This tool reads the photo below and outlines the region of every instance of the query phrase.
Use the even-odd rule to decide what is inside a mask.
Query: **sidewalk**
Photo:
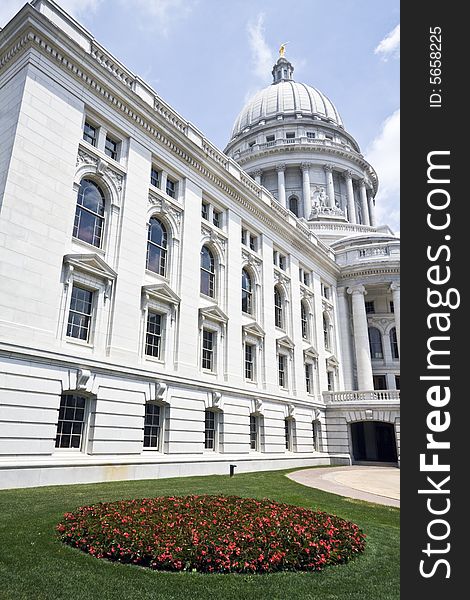
[[[303,485],[344,496],[375,503],[398,507],[400,506],[400,469],[392,467],[358,466],[306,469],[290,473],[287,477]]]

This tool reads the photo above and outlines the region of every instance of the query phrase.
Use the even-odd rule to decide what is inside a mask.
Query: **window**
[[[399,375],[395,375],[395,388],[398,390],[400,390],[400,377]]]
[[[222,223],[221,219],[222,215],[222,212],[215,209],[213,209],[213,215],[212,219],[213,225],[219,228],[221,227],[221,223]]]
[[[96,147],[97,143],[97,128],[86,121],[84,125],[83,136],[83,140],[91,144],[92,146]]]
[[[254,381],[255,377],[255,346],[251,344],[245,343],[245,376],[246,380],[250,381]]]
[[[323,326],[324,342],[324,346],[326,350],[330,350],[330,334],[329,321],[326,315],[324,313],[323,318]]]
[[[307,134],[307,138],[310,139],[314,139],[315,137],[315,132],[308,131]]]
[[[274,142],[275,140],[275,135],[267,135],[266,138],[266,142],[269,143]]]
[[[162,345],[162,315],[160,314],[149,311],[147,317],[145,352],[146,355],[151,356],[160,360]]]
[[[374,374],[373,379],[374,390],[386,390],[387,388],[386,376],[384,375],[375,375]]]
[[[390,306],[390,312],[393,313],[394,313],[394,302],[392,301],[391,300],[389,304]]]
[[[250,449],[255,451],[259,451],[259,421],[258,417],[254,415],[250,415]]]
[[[293,424],[292,419],[285,419],[285,447],[287,451],[292,451],[293,449]]]
[[[91,326],[93,306],[93,292],[73,284],[72,290],[70,308],[68,317],[67,336],[85,341],[86,342],[90,341]]]
[[[161,221],[154,217],[149,220],[148,232],[147,255],[146,264],[146,268],[151,271],[156,273],[162,276],[166,276],[167,252],[168,237],[166,228]]]
[[[390,340],[392,356],[393,359],[399,359],[399,353],[397,336],[395,327],[393,327],[390,331]]]
[[[274,298],[275,320],[275,326],[279,328],[283,328],[283,321],[284,323],[283,314],[283,306],[282,295],[277,286],[274,290]]]
[[[308,340],[309,336],[308,317],[308,310],[305,304],[305,302],[301,302],[301,322],[302,338],[306,340]]]
[[[252,279],[250,275],[246,269],[242,269],[242,312],[249,314],[253,314],[253,288]]]
[[[159,171],[154,167],[151,168],[151,172],[150,183],[155,187],[160,188],[161,182],[161,172]]]
[[[315,451],[319,451],[319,437],[320,429],[318,421],[313,421],[312,424],[312,434],[313,450]]]
[[[201,217],[206,220],[209,220],[209,204],[202,202],[201,207]]]
[[[376,312],[375,311],[374,301],[365,301],[365,310],[367,314],[371,314]]]
[[[332,141],[333,140],[333,136],[329,135],[325,135],[325,139]]]
[[[216,431],[217,423],[216,414],[214,411],[206,410],[205,413],[205,449],[215,451],[216,449]]]
[[[87,179],[82,179],[78,192],[73,232],[74,237],[97,247],[101,247],[104,225],[105,203],[104,195],[101,189],[92,181]]]
[[[85,420],[86,398],[76,395],[62,394],[60,402],[55,447],[63,449],[75,449],[79,450],[82,446],[82,442]]]
[[[305,376],[306,390],[308,394],[312,394],[312,365],[309,363],[305,363]]]
[[[111,158],[111,159],[116,160],[118,159],[118,142],[114,140],[108,136],[106,136],[105,145],[105,154]]]
[[[286,270],[286,257],[280,254],[279,253],[278,262],[279,269]]]
[[[328,391],[334,391],[334,372],[330,370],[327,370],[327,387]]]
[[[331,291],[329,286],[323,283],[321,283],[321,291],[322,295],[325,299],[330,300],[331,295]]]
[[[250,234],[249,239],[249,245],[250,249],[256,252],[257,250],[257,241],[258,241],[256,236]]]
[[[248,143],[248,147],[251,148],[255,145],[256,142],[255,141],[251,141]]]
[[[369,337],[369,343],[371,358],[374,359],[383,359],[383,352],[381,334],[379,330],[373,326],[368,329]]]
[[[286,135],[286,139],[294,139],[295,137],[295,132],[287,132]]]
[[[213,254],[207,246],[203,246],[201,252],[200,286],[200,291],[207,296],[214,298],[215,294],[215,260]]]
[[[143,447],[158,450],[160,450],[161,438],[161,406],[148,402],[145,406],[144,429],[144,440]]]
[[[299,209],[299,201],[297,197],[293,196],[289,198],[289,210],[298,217],[300,216]]]
[[[278,354],[278,383],[281,388],[285,388],[287,387],[286,374],[286,356],[282,354]]]
[[[285,271],[287,267],[287,259],[286,255],[285,255],[280,252],[276,250],[273,250],[273,263],[281,269]]]
[[[202,369],[209,371],[214,371],[215,362],[214,359],[215,347],[215,343],[216,333],[207,329],[203,329],[202,354]]]
[[[255,252],[257,252],[258,248],[258,237],[254,234],[244,228],[242,228],[241,235],[241,243],[246,246],[250,247],[249,248]]]
[[[166,194],[171,197],[174,198],[176,197],[176,182],[169,178],[167,178],[166,187]]]

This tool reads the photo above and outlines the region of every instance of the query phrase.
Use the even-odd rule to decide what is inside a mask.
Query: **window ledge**
[[[78,238],[72,236],[72,243],[85,248],[88,250],[92,250],[92,251],[100,256],[104,259],[106,255],[106,251],[102,248],[89,243],[85,241]]]
[[[64,340],[68,343],[70,343],[81,347],[93,349],[95,345],[91,342],[89,342],[68,336],[65,336]]]

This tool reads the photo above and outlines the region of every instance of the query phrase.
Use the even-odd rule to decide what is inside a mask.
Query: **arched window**
[[[330,335],[329,320],[327,316],[323,313],[323,327],[324,341],[324,345],[326,350],[331,350]]]
[[[242,312],[249,314],[253,314],[253,288],[252,279],[249,273],[246,269],[242,269]]]
[[[306,304],[302,300],[301,305],[301,322],[302,338],[308,341],[309,337],[308,313],[308,311]]]
[[[73,232],[74,237],[97,247],[101,247],[104,227],[105,201],[104,195],[100,187],[92,181],[87,179],[83,179],[80,184],[77,198],[77,202]]]
[[[379,359],[383,358],[383,351],[381,335],[380,331],[374,327],[370,327],[368,331],[369,335],[369,342],[371,358],[374,359]]]
[[[274,293],[274,297],[275,319],[275,326],[283,329],[284,323],[283,306],[283,302],[282,295],[279,289],[275,286]]]
[[[300,216],[299,213],[299,201],[297,197],[292,195],[289,199],[289,210],[298,217]]]
[[[390,340],[392,356],[393,359],[399,359],[399,353],[397,336],[395,327],[393,327],[390,331]]]
[[[149,220],[148,232],[147,257],[146,268],[149,270],[164,276],[166,275],[167,261],[167,253],[168,237],[166,228],[157,218],[153,217]]]
[[[215,297],[215,260],[212,252],[207,246],[203,246],[201,252],[200,282],[200,292],[210,297]]]

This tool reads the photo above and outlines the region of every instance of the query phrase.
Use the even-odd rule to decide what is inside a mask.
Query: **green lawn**
[[[139,600],[143,599],[162,600],[385,600],[399,599],[399,510],[348,499],[302,486],[286,478],[287,470],[252,474],[239,474],[234,477],[218,476],[119,482],[0,491],[0,599],[5,600]],[[367,534],[367,546],[364,554],[347,565],[327,568],[319,573],[281,573],[265,575],[206,575],[195,573],[165,573],[99,560],[62,544],[56,538],[54,529],[64,513],[84,504],[128,498],[191,493],[230,494],[272,499],[301,506],[320,509],[356,522]]]

